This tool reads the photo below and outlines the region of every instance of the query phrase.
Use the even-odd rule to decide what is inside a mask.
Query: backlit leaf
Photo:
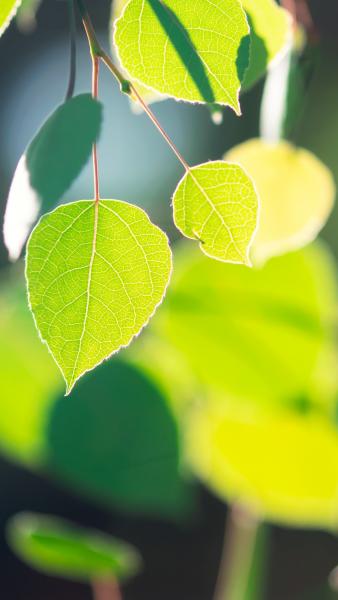
[[[267,69],[271,67],[285,51],[292,38],[292,20],[288,12],[278,5],[275,0],[242,0],[243,7],[247,14],[250,27],[250,36],[251,40],[250,51],[250,59],[248,68],[245,73],[244,79],[242,84],[244,89],[248,89],[264,75]]]
[[[111,44],[112,52],[116,60],[118,61],[118,57],[116,55],[113,36],[114,28],[114,24],[116,21],[122,14],[129,0],[113,0],[112,7],[112,12],[111,17],[112,21],[111,34]],[[138,91],[143,99],[148,104],[155,102],[161,101],[166,99],[166,96],[160,94],[137,82],[133,82]],[[136,99],[130,98],[131,102],[131,107],[134,112],[139,113],[144,111],[139,105]],[[123,70],[122,64],[120,65],[122,72]],[[125,73],[125,74],[127,78],[127,74]]]
[[[227,159],[241,165],[254,180],[259,194],[261,206],[258,230],[253,243],[251,253],[254,262],[261,262],[272,256],[280,254],[302,247],[314,239],[325,224],[332,210],[336,192],[333,176],[327,167],[309,151],[295,147],[286,141],[282,141],[276,144],[271,144],[259,139],[253,139],[234,148],[226,155]]]
[[[205,388],[215,388],[230,397],[251,400],[262,405],[301,405],[303,398],[313,394],[313,380],[320,376],[321,383],[316,383],[315,397],[312,401],[318,406],[335,400],[337,387],[324,378],[322,360],[332,365],[327,356],[327,346],[333,343],[333,324],[335,317],[337,295],[335,270],[329,254],[321,246],[310,246],[304,250],[272,259],[261,269],[249,269],[208,260],[191,245],[184,244],[175,257],[173,278],[164,303],[149,331],[161,341],[161,345],[155,344],[155,368],[170,377],[170,364],[174,373],[171,377],[176,382],[176,394],[184,393],[187,381],[179,382],[177,363],[184,378],[184,368]],[[163,354],[170,357],[164,368],[160,365]],[[152,361],[150,351],[146,361]]]
[[[92,201],[81,201],[59,207],[53,212],[43,217],[33,232],[28,243],[26,272],[30,305],[42,340],[47,344],[65,379],[68,393],[82,374],[96,366],[131,341],[147,323],[162,299],[171,273],[171,254],[166,235],[151,223],[147,215],[138,207],[116,200],[104,200],[97,204]]]
[[[250,265],[249,250],[257,225],[258,200],[253,183],[243,169],[238,165],[221,161],[201,164],[190,169],[179,183],[173,197],[174,221],[179,230],[187,237],[199,240],[202,251],[209,256],[225,262],[240,263]]]
[[[99,135],[102,117],[102,106],[88,94],[82,94],[66,102],[56,109],[46,121],[29,145],[17,166],[12,182],[7,202],[4,224],[4,239],[11,259],[16,260],[20,255],[24,244],[34,223],[40,212],[47,212],[57,203],[78,175],[90,156],[92,145]]]
[[[11,547],[20,558],[34,568],[47,574],[90,583],[94,579],[103,579],[111,577],[118,580],[128,578],[135,575],[139,571],[141,564],[141,559],[137,551],[128,544],[95,530],[85,529],[58,518],[45,515],[29,513],[19,513],[9,521],[7,529],[7,537]]]
[[[167,0],[163,2],[156,0],[130,0],[120,18],[115,24],[114,42],[122,65],[131,78],[162,94],[190,102],[216,103],[230,106],[240,115],[239,95],[240,84],[249,59],[249,28],[246,17],[239,0],[220,0],[216,3],[209,0]]]
[[[22,0],[1,0],[0,7],[0,37],[7,28],[14,17],[20,5]]]
[[[317,527],[336,530],[338,521],[337,504],[338,480],[338,430],[327,416],[315,413],[302,415],[290,411],[270,412],[265,408],[264,412],[250,409],[237,401],[237,407],[225,398],[219,398],[205,406],[192,412],[187,434],[187,453],[195,472],[221,497],[229,502],[234,501],[244,504],[261,517],[284,525],[302,527]]]

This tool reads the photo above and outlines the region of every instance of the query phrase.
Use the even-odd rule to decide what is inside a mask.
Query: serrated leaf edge
[[[121,350],[128,347],[136,337],[137,338],[148,324],[158,308],[162,303],[170,283],[173,271],[173,258],[168,236],[163,230],[152,222],[148,214],[141,207],[137,206],[138,209],[143,212],[151,225],[159,231],[165,238],[168,244],[170,265],[169,276],[160,301],[155,305],[154,309],[138,332],[133,335],[128,343],[120,346],[110,354],[99,361],[92,367],[85,370],[69,384],[60,365],[56,359],[47,341],[42,336],[40,331],[31,305],[29,289],[28,271],[27,273],[28,265],[29,243],[35,230],[45,218],[46,218],[55,211],[51,211],[42,215],[30,235],[26,245],[25,266],[25,275],[27,298],[29,309],[32,315],[40,340],[47,348],[58,368],[66,385],[66,391],[65,396],[69,396],[77,382],[87,373],[92,371],[97,367],[107,361]],[[110,199],[101,199],[104,201],[113,201],[128,205],[135,206],[128,202],[120,200]],[[57,209],[69,206],[70,202],[58,205]],[[88,203],[88,200],[79,200],[75,203]],[[93,199],[93,204],[96,202]],[[92,252],[92,257],[95,255]]]

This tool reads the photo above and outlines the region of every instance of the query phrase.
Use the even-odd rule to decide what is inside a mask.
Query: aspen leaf
[[[46,212],[52,209],[78,175],[90,156],[92,145],[99,136],[102,117],[102,106],[88,94],[82,94],[69,100],[57,108],[48,118],[33,139],[20,159],[11,184],[6,207],[4,222],[4,239],[11,261],[18,259],[31,229],[38,217],[40,212]]]
[[[19,7],[20,7],[22,0],[1,0],[0,7],[0,37],[9,25],[11,21],[15,16]]]
[[[288,142],[282,141],[276,144],[271,144],[259,139],[253,139],[234,148],[226,155],[226,159],[238,162],[255,181],[261,204],[259,225],[251,250],[253,261],[260,263],[272,256],[280,254],[302,247],[313,240],[325,224],[332,210],[335,197],[335,185],[330,170],[309,151],[295,147]]]
[[[179,183],[173,196],[174,221],[179,230],[187,237],[199,240],[202,251],[210,257],[226,262],[239,263],[250,265],[249,250],[257,225],[258,201],[253,182],[240,166],[222,161],[206,163],[190,168]]]
[[[209,260],[193,246],[185,244],[175,252],[174,274],[165,302],[148,331],[162,344],[155,344],[155,359],[149,351],[147,362],[155,361],[156,368],[166,378],[175,379],[170,373],[170,363],[177,382],[175,395],[186,387],[190,375],[205,389],[212,387],[235,399],[248,398],[260,405],[292,405],[305,395],[312,394],[312,385],[324,353],[325,363],[329,362],[326,353],[327,346],[333,344],[333,321],[336,309],[337,296],[336,275],[332,258],[325,248],[318,245],[272,259],[260,269],[250,269]],[[335,382],[331,393],[331,382],[324,383],[321,376],[321,382],[316,383],[318,390],[313,400],[319,407],[324,402],[335,402],[337,386]],[[165,368],[161,366],[160,354],[168,356]],[[325,389],[325,400],[321,396]],[[135,352],[137,344],[130,351]],[[178,381],[180,376],[184,383]]]
[[[132,546],[96,530],[82,528],[62,519],[46,515],[31,513],[20,513],[11,518],[7,526],[7,538],[11,547],[20,558],[34,568],[47,574],[79,581],[90,582],[95,579],[110,577],[123,580],[135,575],[139,571],[141,564],[141,559],[138,553]]]
[[[42,339],[46,343],[62,373],[69,393],[80,376],[96,366],[130,342],[148,322],[164,295],[171,271],[171,254],[167,238],[163,232],[151,223],[147,215],[138,207],[116,200],[103,200],[97,204],[92,201],[81,201],[62,206],[42,218],[32,233],[28,243],[26,265],[26,273],[30,306]]]
[[[130,0],[114,27],[114,44],[121,63],[130,78],[161,94],[189,102],[216,103],[232,107],[240,115],[239,95],[240,84],[249,61],[249,28],[244,11],[239,0],[220,0],[216,3],[209,0],[167,0],[163,2],[156,0]]]
[[[112,26],[110,30],[111,32],[111,45],[112,53],[118,62],[118,57],[115,55],[117,54],[115,49],[113,35],[115,22],[119,19],[123,12],[129,0],[113,0],[111,18]],[[161,101],[166,99],[166,96],[158,93],[139,83],[133,82],[134,85],[145,102],[148,104]],[[137,99],[130,97],[131,107],[134,112],[138,114],[143,112],[142,106],[139,106]],[[124,71],[122,65],[120,65],[121,70]],[[126,77],[127,77],[126,71],[125,73]]]
[[[243,7],[247,14],[251,32],[250,33],[251,44],[250,45],[250,56],[249,65],[245,73],[243,82],[242,83],[243,89],[248,89],[264,75],[267,69],[272,67],[275,62],[283,55],[292,39],[292,20],[288,12],[277,4],[276,0],[242,0]]]
[[[69,397],[59,396],[50,411],[46,435],[49,449],[48,466],[51,472],[71,488],[109,508],[115,507],[125,513],[173,518],[186,513],[190,506],[190,488],[186,485],[180,470],[180,441],[177,423],[168,406],[166,397],[159,386],[139,369],[116,357],[111,361],[104,363],[80,381]]]
[[[318,413],[301,415],[290,411],[268,413],[250,410],[237,400],[237,407],[226,399],[218,397],[199,410],[192,411],[187,429],[187,455],[194,470],[207,485],[226,501],[244,504],[261,517],[283,525],[302,527],[317,527],[336,530],[338,519],[337,503],[338,483],[338,431],[329,416]]]

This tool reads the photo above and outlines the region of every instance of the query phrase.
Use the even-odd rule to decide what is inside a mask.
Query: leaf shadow
[[[204,64],[187,30],[172,9],[162,2],[158,0],[147,0],[162,27],[194,82],[206,104],[213,104],[215,101],[215,96]]]

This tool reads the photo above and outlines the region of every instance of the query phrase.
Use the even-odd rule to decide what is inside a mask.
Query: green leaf
[[[229,398],[215,396],[212,401],[192,411],[187,429],[187,455],[196,474],[219,496],[228,502],[234,501],[246,506],[257,515],[263,519],[287,526],[318,528],[336,531],[338,522],[337,509],[338,465],[338,439],[337,428],[329,417],[315,412],[303,415],[291,410],[271,411],[267,407],[262,411],[250,409],[237,400],[237,409]]]
[[[61,519],[45,515],[29,513],[20,513],[10,519],[7,528],[7,538],[12,549],[21,559],[32,567],[47,574],[89,583],[96,579],[114,578],[119,580],[134,576],[140,570],[141,559],[137,551],[129,545],[99,531],[81,528]]]
[[[261,210],[258,229],[252,247],[251,253],[253,261],[259,264],[273,256],[300,248],[314,240],[327,221],[333,208],[336,194],[334,179],[330,171],[317,157],[307,150],[296,147],[285,141],[274,144],[268,143],[260,139],[253,139],[236,146],[224,157],[241,165],[254,180],[260,199]]]
[[[137,368],[127,364],[117,358],[104,364],[81,380],[70,396],[66,398],[59,396],[50,412],[46,434],[49,451],[48,466],[52,473],[72,488],[107,507],[116,507],[123,512],[172,518],[185,512],[189,503],[189,490],[180,474],[180,451],[177,425],[166,402],[166,398],[157,386]]]
[[[282,56],[292,38],[292,20],[288,12],[277,4],[275,0],[242,0],[243,7],[247,14],[250,27],[250,36],[251,40],[250,51],[250,59],[248,68],[245,73],[242,84],[244,90],[251,87],[264,75],[267,69],[272,67],[275,62]]]
[[[156,0],[130,0],[121,16],[115,24],[114,41],[121,64],[132,79],[159,93],[181,100],[191,102],[216,103],[232,107],[240,115],[239,94],[241,81],[249,59],[249,28],[244,11],[239,0],[220,0],[216,3],[209,0],[167,0],[163,2]]]
[[[63,383],[54,362],[40,342],[28,307],[23,275],[21,265],[2,273],[0,284],[0,377],[1,383],[0,406],[0,450],[7,456],[28,466],[42,465],[46,455],[45,430],[48,415],[56,394],[61,393]]]
[[[337,293],[335,268],[331,256],[320,246],[311,246],[303,250],[272,259],[260,269],[249,269],[209,260],[191,246],[184,245],[175,255],[173,278],[165,301],[149,331],[162,342],[162,347],[155,344],[154,360],[148,353],[147,362],[155,361],[158,370],[165,374],[170,365],[161,366],[161,353],[169,356],[166,347],[177,353],[171,358],[172,378],[177,377],[177,363],[184,377],[183,367],[205,389],[216,389],[236,402],[245,401],[269,406],[274,405],[302,407],[302,399],[311,395],[311,402],[321,408],[328,405],[331,411],[337,392],[337,381],[332,385],[322,370],[321,362],[330,365],[331,377],[337,378],[335,369],[327,357],[327,349],[333,347],[333,324],[335,318]],[[176,384],[176,396],[181,393],[186,383]],[[320,371],[320,384],[316,382]]]
[[[114,31],[114,25],[117,20],[122,14],[129,0],[113,0],[111,16],[112,22],[112,26],[110,29],[111,50],[116,61],[119,62],[114,43],[113,33]],[[134,81],[134,85],[145,102],[148,104],[161,101],[166,99],[166,96],[158,93],[141,84]],[[142,113],[143,111],[136,98],[130,97],[131,109],[137,114]],[[120,66],[121,71],[125,73],[126,78],[128,77],[121,64]]]
[[[22,0],[1,0],[0,9],[0,37],[9,25],[12,19],[14,18]]]
[[[128,345],[132,339],[147,323],[164,296],[171,272],[171,254],[167,238],[163,232],[151,223],[147,215],[138,207],[116,200],[104,200],[97,203],[90,201],[80,201],[59,207],[53,212],[43,217],[33,232],[28,243],[26,272],[30,305],[42,339],[47,345],[59,367],[67,384],[67,394],[71,391],[76,381],[87,371],[92,369],[121,348]]]
[[[238,165],[221,161],[204,163],[189,169],[178,185],[173,197],[174,221],[179,230],[186,236],[200,241],[200,247],[205,254],[222,261],[250,265],[249,251],[257,225],[258,211],[258,198],[252,181],[242,168]]]
[[[29,145],[19,162],[11,185],[6,208],[4,226],[4,239],[11,259],[15,260],[19,257],[30,230],[40,212],[47,212],[57,203],[78,175],[90,156],[92,145],[99,136],[102,118],[102,106],[88,94],[82,94],[66,102],[56,109],[46,121]]]

